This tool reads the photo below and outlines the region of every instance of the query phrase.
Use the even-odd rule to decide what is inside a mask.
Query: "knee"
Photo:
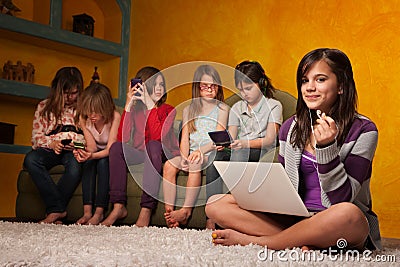
[[[178,171],[178,169],[173,166],[168,160],[164,165],[163,170],[163,174],[165,179],[168,180],[175,180],[176,175]]]
[[[340,225],[338,226],[350,229],[356,229],[360,231],[364,235],[368,235],[369,231],[369,227],[368,222],[364,214],[355,204],[348,202],[342,202],[334,205],[335,210],[334,214],[335,218],[334,218]]]
[[[25,168],[29,170],[30,169],[31,169],[34,163],[38,161],[38,157],[35,152],[36,151],[32,151],[27,154],[26,155],[24,159],[23,166],[25,166]]]
[[[150,140],[146,145],[146,149],[149,154],[154,154],[152,153],[160,154],[161,150],[162,150],[162,146],[160,142],[156,140]]]
[[[109,157],[114,157],[122,153],[122,143],[118,141],[116,142],[114,142],[111,146],[109,150]]]
[[[151,161],[155,160],[156,159],[161,159],[162,157],[162,146],[160,142],[155,140],[150,140],[146,145],[146,149],[147,155]]]
[[[105,158],[100,158],[97,162],[98,168],[102,169],[107,168],[108,168],[109,164],[108,157],[103,157]]]
[[[219,194],[211,196],[210,196],[206,203],[205,210],[207,217],[213,219],[218,215],[218,210],[220,210],[223,205],[224,199],[223,197],[226,196],[223,194]]]

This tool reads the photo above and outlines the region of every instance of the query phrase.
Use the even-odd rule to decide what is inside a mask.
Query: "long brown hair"
[[[189,119],[187,123],[189,133],[192,133],[196,131],[195,122],[196,118],[201,111],[203,105],[200,94],[200,83],[203,75],[208,75],[212,77],[214,83],[218,85],[217,95],[215,99],[221,102],[225,101],[224,100],[224,96],[222,88],[222,84],[220,76],[218,72],[215,68],[210,65],[200,65],[195,71],[193,80],[192,85],[192,99],[189,108]]]
[[[162,97],[155,103],[155,107],[159,107],[162,104],[166,102],[167,96],[167,92],[166,87],[165,78],[161,71],[158,69],[154,67],[150,66],[146,66],[146,67],[141,68],[137,73],[135,77],[137,79],[141,79],[143,83],[145,83],[147,90],[148,94],[150,95],[154,92],[154,88],[156,84],[156,80],[158,76],[161,76],[163,81],[164,87],[164,93]],[[140,101],[136,101],[135,106],[136,110],[138,108],[146,109],[145,104]]]
[[[101,114],[104,118],[104,123],[106,124],[112,121],[114,117],[114,112],[116,109],[111,93],[108,87],[100,83],[93,83],[85,89],[82,93],[78,101],[77,110],[77,120],[81,116],[86,120],[90,114],[93,113]]]
[[[305,55],[299,64],[297,71],[297,76],[296,80],[297,84],[298,97],[296,111],[296,122],[293,129],[293,134],[290,141],[293,146],[304,148],[308,141],[311,134],[312,121],[315,121],[317,117],[316,113],[308,108],[302,97],[301,89],[303,77],[314,64],[322,60],[326,62],[336,76],[339,88],[342,92],[327,114],[334,119],[338,127],[339,131],[337,138],[337,142],[340,147],[343,144],[356,114],[357,110],[357,94],[351,63],[348,57],[342,51],[335,49],[321,48],[312,51]]]
[[[63,94],[67,94],[76,88],[78,91],[78,100],[83,88],[83,80],[82,75],[79,69],[75,67],[64,67],[59,69],[51,83],[50,92],[45,106],[39,115],[47,118],[50,122],[52,114],[54,116],[57,122],[61,120],[61,116],[64,106],[64,98]]]

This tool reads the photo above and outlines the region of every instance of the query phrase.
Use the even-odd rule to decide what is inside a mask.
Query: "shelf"
[[[0,153],[4,153],[19,154],[25,154],[32,150],[32,147],[30,146],[17,145],[7,144],[0,144]]]
[[[15,41],[29,46],[37,46],[65,53],[77,55],[81,57],[93,59],[104,62],[110,60],[119,59],[118,82],[118,96],[114,101],[116,105],[123,106],[126,97],[125,93],[127,81],[130,32],[131,1],[121,0],[115,0],[116,5],[119,9],[121,13],[121,25],[115,25],[121,29],[120,43],[119,43],[77,33],[61,29],[63,10],[62,11],[63,0],[49,0],[49,24],[43,24],[34,21],[3,14],[0,14],[0,41],[3,39]],[[1,79],[0,80],[0,95],[14,96],[28,99],[43,99],[47,97],[49,92],[49,87],[40,85]],[[22,154],[27,152],[32,148],[28,146],[0,144],[0,152]],[[96,0],[94,1],[105,10],[107,6],[103,0]]]
[[[36,99],[44,99],[48,96],[50,88],[48,87],[34,84],[15,81],[3,79],[0,79],[0,93],[3,94],[18,96],[31,98]]]
[[[0,36],[8,37],[7,32],[13,36],[13,33],[20,33],[29,37],[39,37],[37,38],[56,42],[62,44],[68,45],[106,54],[116,56],[122,56],[123,49],[122,45],[116,43],[77,33],[64,30],[57,29],[48,25],[45,25],[11,16],[3,14],[0,14],[0,28],[7,31],[2,31]]]

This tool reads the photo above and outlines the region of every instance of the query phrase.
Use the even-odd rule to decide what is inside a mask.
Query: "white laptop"
[[[282,165],[278,163],[252,162],[214,161],[214,165],[220,174],[223,180],[240,207],[244,209],[258,211],[307,217],[312,216],[316,212],[309,212],[295,189]]]

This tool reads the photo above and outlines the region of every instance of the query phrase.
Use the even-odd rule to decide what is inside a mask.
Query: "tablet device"
[[[223,131],[218,131],[208,132],[209,135],[212,140],[216,146],[220,146],[229,147],[233,140],[228,131],[226,130],[221,130]]]

